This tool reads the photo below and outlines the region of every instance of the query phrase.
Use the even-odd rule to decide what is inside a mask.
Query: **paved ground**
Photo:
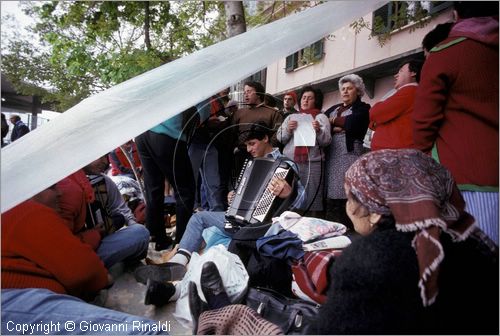
[[[144,305],[144,295],[146,286],[136,281],[134,277],[132,269],[125,269],[123,264],[117,264],[110,270],[115,279],[114,285],[109,290],[101,292],[101,302],[104,301],[103,306],[116,310],[139,316],[147,317],[151,319],[169,323],[171,335],[192,335],[191,330],[182,326],[173,316],[175,309],[175,302],[160,308],[150,305]],[[156,257],[160,255],[154,251],[151,243],[148,255],[151,257]]]

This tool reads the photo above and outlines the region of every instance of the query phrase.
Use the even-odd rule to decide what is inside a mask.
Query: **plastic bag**
[[[180,323],[186,328],[192,328],[192,321],[189,307],[188,290],[188,285],[190,281],[196,282],[199,296],[206,302],[205,298],[201,290],[200,279],[202,267],[205,262],[210,261],[215,263],[219,271],[227,294],[232,302],[238,301],[246,292],[248,285],[249,276],[242,262],[238,256],[232,253],[227,251],[223,245],[216,245],[201,255],[196,252],[192,254],[190,263],[188,265],[188,269],[180,285],[181,289],[180,296],[176,304],[176,308],[173,315],[179,323]]]

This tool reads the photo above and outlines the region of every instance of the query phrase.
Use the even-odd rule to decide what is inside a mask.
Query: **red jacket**
[[[85,298],[105,287],[107,283],[107,271],[102,261],[92,249],[75,237],[58,214],[52,209],[34,201],[29,200],[2,214],[1,231],[2,235],[1,262],[1,288],[46,288],[57,293],[68,294]]]
[[[91,185],[86,175],[83,170],[80,170],[58,182],[57,186],[61,194],[59,201],[59,205],[61,210],[61,217],[65,220],[67,225],[74,234],[79,236],[82,242],[89,244],[96,251],[101,241],[101,235],[97,229],[93,229],[82,231],[84,229],[86,216],[86,209],[88,202],[92,202],[94,197],[94,193]]]
[[[417,88],[416,84],[408,84],[400,88],[391,96],[385,100],[377,103],[370,109],[370,128],[375,130],[371,143],[371,150],[389,149],[413,148],[412,118],[413,108]]]
[[[112,167],[111,174],[114,176],[122,174],[133,174],[133,170],[127,158],[123,152],[120,148],[116,148],[108,157]],[[138,169],[142,166],[136,145],[132,142],[132,159],[136,169]]]
[[[498,18],[484,17],[457,21],[451,31],[449,37],[433,50],[424,64],[415,103],[414,116],[414,141],[416,148],[429,152],[436,145],[440,162],[449,169],[458,184],[472,184],[478,186],[498,186],[499,156],[499,135],[498,131],[499,111],[499,83]]]

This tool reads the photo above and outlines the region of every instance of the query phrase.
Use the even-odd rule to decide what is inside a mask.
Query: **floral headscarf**
[[[385,215],[392,215],[395,220],[397,230],[407,232],[416,232],[412,245],[416,252],[419,266],[420,274],[419,286],[424,306],[430,305],[435,301],[438,291],[437,281],[439,266],[444,257],[443,249],[439,239],[441,229],[451,235],[454,241],[465,240],[472,230],[475,219],[465,211],[465,203],[449,171],[423,152],[411,149],[393,150],[387,149],[371,152],[361,157],[348,169],[345,175],[345,181],[351,192],[370,212]]]

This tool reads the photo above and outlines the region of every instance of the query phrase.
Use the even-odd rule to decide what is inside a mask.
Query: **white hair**
[[[365,94],[365,86],[362,78],[359,76],[355,74],[348,74],[350,75],[343,76],[339,81],[339,90],[341,90],[343,84],[347,82],[349,82],[353,84],[356,88],[358,93],[358,96],[361,97]]]

